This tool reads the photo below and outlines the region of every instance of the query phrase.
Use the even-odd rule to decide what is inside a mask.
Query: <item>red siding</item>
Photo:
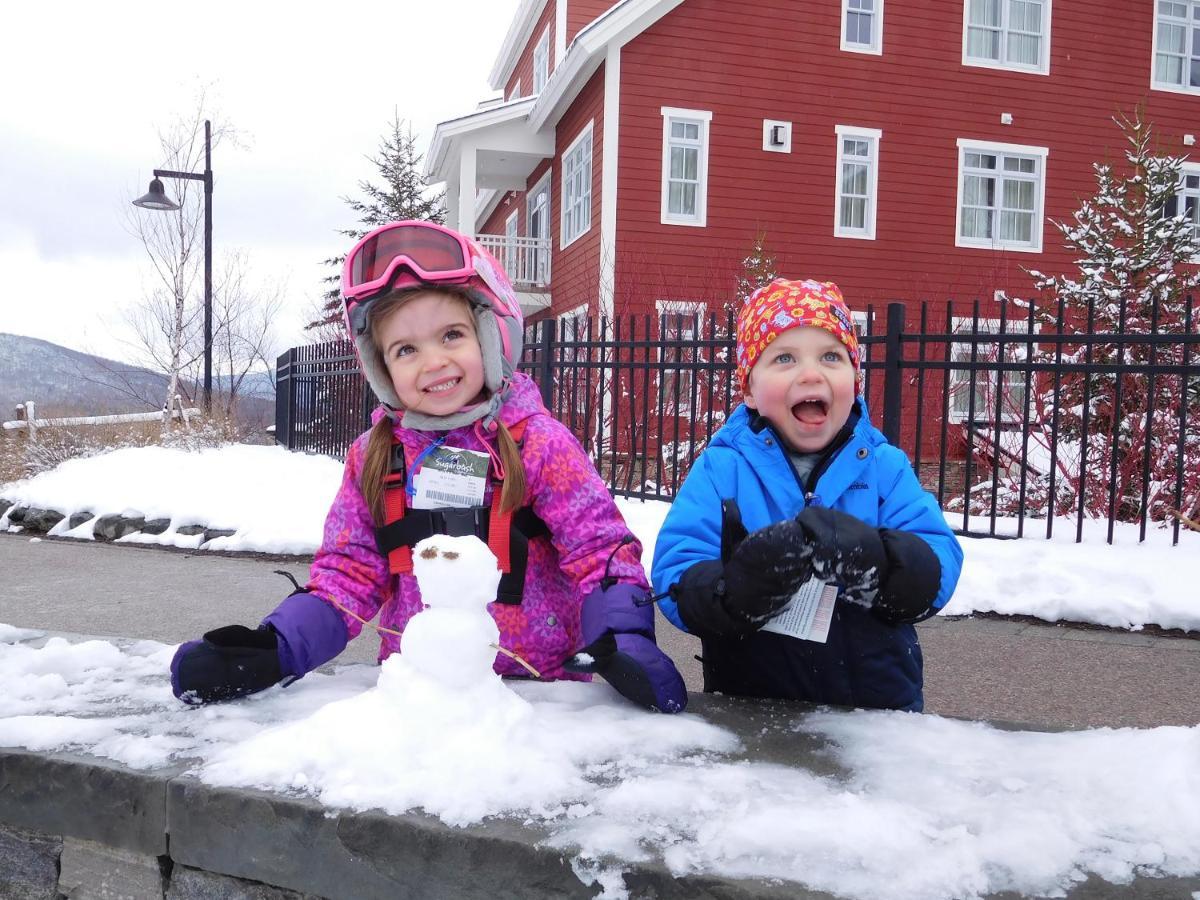
[[[530,36],[505,84],[504,97],[507,99],[517,81],[520,80],[521,88],[520,96],[527,97],[533,95],[533,53],[539,39],[548,25],[550,29],[549,44],[549,62],[552,71],[555,64],[554,48],[555,44],[555,30],[556,8],[555,0],[546,0]]]
[[[962,66],[962,0],[892,2],[886,5],[882,57],[840,51],[840,2],[807,3],[756,0],[754,11],[718,0],[688,0],[623,48],[617,233],[616,312],[651,312],[655,299],[725,301],[758,229],[764,229],[780,275],[836,280],[854,308],[906,299],[911,322],[918,314],[916,299],[990,300],[995,290],[1028,296],[1033,284],[1024,268],[1071,271],[1072,260],[1055,228],[1044,223],[1042,254],[955,247],[959,138],[1047,147],[1044,216],[1068,221],[1082,197],[1094,193],[1093,162],[1120,157],[1125,144],[1111,117],[1143,103],[1164,152],[1183,154],[1182,133],[1200,130],[1200,97],[1149,90],[1154,4],[1112,0],[1061,0],[1053,5],[1050,76]],[[706,228],[660,225],[662,106],[711,110]],[[833,237],[837,123],[882,129],[875,241]],[[763,118],[793,122],[792,153],[779,155],[761,150]],[[914,399],[906,398],[904,447],[914,447]],[[926,411],[925,429],[937,436],[941,404]],[[924,458],[937,458],[937,448],[927,439]],[[1005,111],[1015,118],[1010,127],[999,124]],[[933,318],[944,322],[940,305]]]
[[[557,314],[587,303],[594,313],[599,279],[599,249],[603,139],[604,67],[602,64],[585,85],[568,111],[557,124],[551,195],[551,219],[550,236],[553,250],[551,265],[552,313]],[[561,249],[563,153],[587,125],[592,121],[592,173],[591,220],[589,230],[565,249]]]
[[[567,27],[566,42],[568,46],[579,32],[598,17],[616,4],[617,0],[568,0],[567,11]]]
[[[642,283],[642,295],[625,298],[636,307],[650,302],[643,270],[649,262],[662,285],[677,285],[679,299],[718,299],[729,295],[733,275],[761,227],[782,274],[835,279],[856,307],[889,299],[991,297],[995,288],[1025,294],[1032,283],[1021,267],[1063,270],[1071,264],[1055,229],[1043,228],[1044,254],[968,249],[954,245],[958,138],[1049,147],[1044,215],[1065,220],[1093,188],[1092,162],[1120,153],[1121,137],[1110,117],[1143,101],[1165,151],[1182,153],[1181,132],[1198,128],[1200,98],[1149,90],[1153,5],[1120,0],[1060,1],[1053,6],[1051,74],[1046,76],[962,66],[962,2],[887,4],[882,57],[839,50],[839,3],[756,2],[756,14],[719,0],[689,0],[624,47],[622,52],[617,283]],[[712,110],[706,229],[659,224],[663,105]],[[835,123],[882,129],[876,241],[833,238],[836,140]],[[791,154],[764,153],[760,141],[764,117],[794,122]],[[1014,125],[1000,125],[1001,112],[1012,113]]]

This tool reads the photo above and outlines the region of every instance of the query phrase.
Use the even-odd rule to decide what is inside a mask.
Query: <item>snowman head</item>
[[[419,542],[413,547],[413,571],[418,583],[423,603],[432,608],[486,611],[487,604],[495,600],[501,575],[494,555],[485,543],[473,535],[459,536],[434,535]]]

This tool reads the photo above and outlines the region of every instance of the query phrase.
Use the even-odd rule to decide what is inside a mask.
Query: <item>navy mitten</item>
[[[229,625],[206,633],[201,640],[188,642],[180,646],[171,663],[172,689],[176,697],[186,703],[195,704],[232,699],[263,690],[281,681],[283,677],[279,661],[278,640],[275,631],[267,626],[251,629],[241,625]]]

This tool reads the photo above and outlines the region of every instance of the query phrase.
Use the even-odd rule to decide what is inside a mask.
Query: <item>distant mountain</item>
[[[40,339],[0,333],[0,422],[15,418],[15,405],[31,400],[35,402],[37,416],[96,415],[160,410],[168,379],[161,373],[77,351]],[[274,389],[267,374],[253,373],[243,380],[240,393],[257,416],[274,404]],[[223,390],[224,381],[214,376],[214,393]]]

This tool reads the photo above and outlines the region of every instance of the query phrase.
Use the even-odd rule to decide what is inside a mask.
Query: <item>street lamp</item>
[[[213,174],[211,168],[211,126],[209,120],[205,120],[205,165],[203,173],[181,172],[155,169],[147,194],[132,202],[136,207],[162,211],[178,210],[181,206],[167,197],[160,177],[204,181],[204,336],[203,405],[206,413],[211,412],[212,374],[212,226],[211,213],[213,182]]]

